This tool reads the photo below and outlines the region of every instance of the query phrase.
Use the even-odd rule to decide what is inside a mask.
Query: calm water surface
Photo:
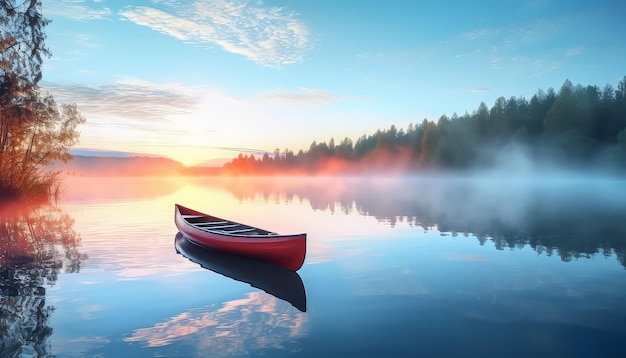
[[[32,208],[18,214],[1,213],[2,242],[0,320],[0,356],[51,355],[62,357],[208,357],[289,356],[310,357],[519,356],[617,357],[626,355],[626,180],[565,177],[507,179],[477,176],[472,178],[368,179],[291,178],[258,179],[68,178],[60,206]],[[297,274],[196,249],[178,236],[173,221],[174,203],[281,233],[308,232],[307,260]]]

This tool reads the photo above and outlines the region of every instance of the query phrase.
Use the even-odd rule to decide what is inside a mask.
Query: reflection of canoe
[[[175,209],[175,222],[177,227],[188,239],[201,246],[230,252],[269,262],[294,271],[299,269],[304,262],[306,250],[306,234],[286,235],[280,235],[276,233],[250,226],[208,215],[176,204]]]
[[[306,312],[306,297],[305,290],[302,280],[297,272],[283,268],[264,262],[217,250],[204,248],[195,245],[179,232],[175,238],[175,247],[177,252],[192,261],[207,269],[236,280],[247,283],[291,304],[302,312]]]

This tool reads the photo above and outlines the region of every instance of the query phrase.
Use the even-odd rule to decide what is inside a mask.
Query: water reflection
[[[14,205],[0,207],[0,346],[0,356],[5,357],[28,356],[46,356],[49,348],[48,339],[52,333],[52,329],[49,325],[49,320],[54,307],[46,304],[46,286],[54,286],[60,272],[77,273],[82,266],[86,256],[78,251],[80,239],[73,229],[73,220],[57,207],[49,205],[22,207]]]
[[[537,181],[433,177],[408,179],[386,178],[380,179],[292,178],[250,179],[198,178],[170,194],[149,196],[151,200],[81,199],[68,207],[84,240],[81,249],[89,253],[88,269],[81,269],[80,275],[65,275],[46,296],[57,308],[51,319],[55,331],[48,343],[58,356],[307,356],[466,356],[468,351],[483,355],[541,356],[568,353],[589,356],[620,356],[606,353],[623,351],[624,283],[623,269],[613,260],[586,260],[573,264],[560,264],[558,255],[569,258],[606,247],[615,252],[623,247],[624,183],[610,180],[587,182],[573,179]],[[307,280],[302,313],[297,299],[286,298],[260,283],[253,283],[267,293],[230,278],[254,282],[228,271],[217,276],[172,250],[173,226],[171,204],[180,200],[248,223],[268,223],[280,232],[304,229],[312,234],[305,267],[299,272]],[[498,252],[489,247],[494,243],[501,249],[529,241],[538,252],[553,252],[554,258],[537,257],[532,249]],[[193,260],[211,270],[212,259],[185,252]],[[449,234],[473,234],[467,239],[440,238],[436,229]],[[488,345],[483,337],[497,337]]]
[[[247,297],[227,302],[220,307],[207,307],[190,309],[151,327],[138,329],[134,331],[131,337],[125,339],[126,342],[144,342],[150,347],[161,347],[172,344],[175,340],[184,345],[190,345],[194,347],[185,349],[185,356],[217,357],[246,355],[251,351],[259,349],[286,349],[290,342],[305,334],[306,314],[298,311],[281,309],[280,300],[260,292],[249,292]]]
[[[198,308],[190,308],[151,327],[135,329],[129,337],[124,339],[125,342],[143,342],[149,347],[162,347],[161,352],[167,352],[167,345],[178,352],[181,345],[188,346],[184,349],[186,356],[232,356],[247,355],[250,351],[262,349],[285,349],[298,338],[305,334],[306,314],[306,299],[302,281],[297,273],[267,264],[211,250],[200,248],[186,240],[179,232],[174,239],[177,252],[205,268],[262,289],[269,294],[260,291],[248,292],[244,297],[225,302],[220,305],[213,304]],[[291,303],[297,310],[290,306],[287,302]]]
[[[140,177],[136,178],[120,177],[94,177],[70,176],[65,178],[61,189],[63,197],[63,202],[67,204],[74,203],[79,203],[84,204],[91,203],[95,203],[99,204],[105,202],[136,200],[134,201],[147,200],[164,196],[172,193],[185,183],[185,180],[174,177]]]
[[[177,233],[175,240],[176,251],[190,260],[205,268],[235,280],[247,283],[291,304],[302,312],[306,312],[306,297],[304,285],[298,273],[293,271],[284,269],[270,264],[218,251],[199,247],[185,239],[181,233]]]
[[[626,268],[626,226],[617,224],[626,220],[626,180],[615,178],[584,177],[569,175],[556,175],[539,178],[475,175],[467,177],[371,178],[338,178],[238,179],[221,183],[239,200],[249,200],[261,196],[265,201],[274,200],[288,203],[295,200],[308,200],[313,210],[340,210],[346,213],[356,212],[362,215],[371,216],[393,227],[401,223],[426,229],[432,228],[454,235],[475,235],[482,245],[488,240],[493,241],[497,249],[530,246],[539,253],[549,255],[556,254],[564,261],[599,254],[610,256],[614,254],[622,265]]]

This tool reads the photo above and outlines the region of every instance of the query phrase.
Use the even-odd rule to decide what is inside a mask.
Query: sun
[[[183,161],[182,164],[187,167],[191,165],[190,162],[186,161]]]

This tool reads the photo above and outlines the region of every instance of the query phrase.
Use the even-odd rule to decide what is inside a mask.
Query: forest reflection
[[[452,235],[475,235],[482,245],[490,239],[497,249],[531,247],[540,254],[557,255],[564,261],[600,254],[608,257],[614,254],[626,269],[626,227],[622,224],[626,218],[625,180],[607,177],[586,177],[563,174],[547,176],[541,178],[485,175],[474,174],[470,176],[432,176],[401,178],[272,178],[232,178],[221,183],[240,201],[251,200],[260,197],[267,201],[308,201],[314,210],[336,210],[370,216],[393,227],[402,222],[411,226],[437,230]]]
[[[54,307],[46,303],[46,288],[54,285],[60,273],[77,273],[83,265],[86,255],[79,252],[80,238],[73,229],[73,219],[55,206],[47,204],[26,206],[10,205],[0,205],[0,357],[46,356],[49,349],[48,339],[52,333],[49,321]]]

